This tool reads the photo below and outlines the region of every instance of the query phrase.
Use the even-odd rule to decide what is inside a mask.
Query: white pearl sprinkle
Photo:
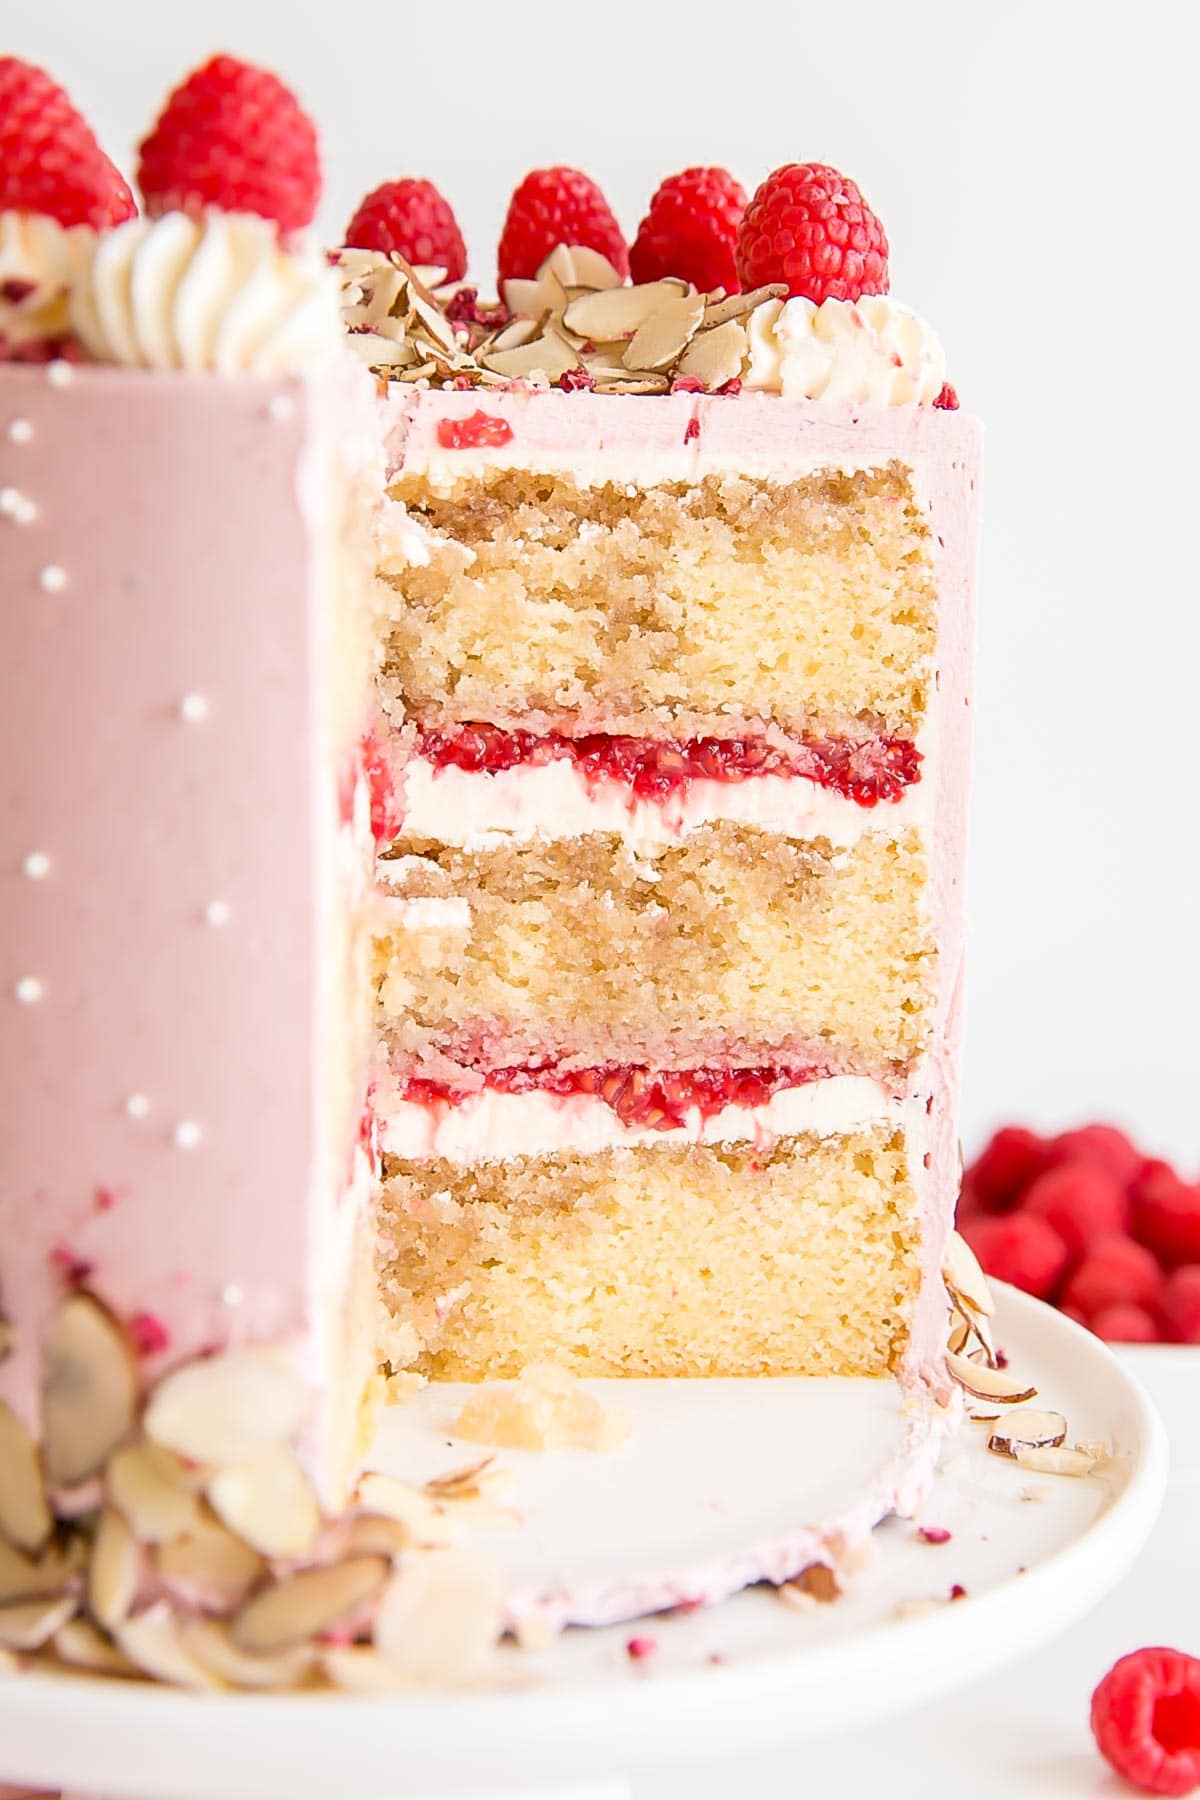
[[[268,405],[268,413],[271,419],[277,422],[284,422],[291,419],[295,412],[295,403],[292,397],[284,392],[273,396]]]
[[[42,880],[48,875],[50,868],[50,860],[47,854],[41,851],[35,851],[29,853],[24,859],[22,866],[24,875],[31,880]]]
[[[149,1114],[150,1104],[148,1097],[143,1093],[138,1092],[130,1095],[125,1101],[125,1111],[131,1119],[139,1120],[144,1118]]]
[[[19,979],[16,983],[13,991],[16,999],[20,1004],[29,1005],[37,1003],[43,996],[43,984],[37,977],[27,976]]]
[[[13,487],[0,488],[0,515],[19,525],[31,524],[37,515],[37,508],[33,501]]]
[[[56,359],[46,364],[46,378],[49,384],[57,388],[64,388],[70,385],[74,378],[74,371],[71,365],[63,359]]]
[[[57,593],[63,591],[67,583],[66,571],[61,565],[49,564],[42,568],[38,577],[40,587],[45,591],[51,593]]]
[[[221,1298],[226,1307],[234,1308],[240,1306],[244,1299],[244,1289],[236,1283],[229,1283],[222,1289]]]
[[[223,926],[228,923],[231,913],[230,905],[222,900],[214,900],[208,904],[205,910],[205,917],[208,924],[215,927]]]
[[[29,443],[33,435],[33,427],[29,420],[22,418],[16,418],[11,421],[8,427],[7,436],[12,443],[22,445]]]
[[[184,696],[179,705],[179,712],[181,717],[185,722],[194,723],[204,720],[208,713],[208,704],[204,696],[197,693],[191,693]]]
[[[182,1150],[190,1150],[196,1148],[201,1141],[202,1133],[199,1125],[193,1121],[183,1120],[176,1126],[173,1135],[173,1140],[176,1147]]]

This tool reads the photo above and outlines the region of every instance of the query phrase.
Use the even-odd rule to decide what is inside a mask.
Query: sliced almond
[[[207,1497],[218,1517],[248,1545],[269,1557],[297,1557],[311,1549],[322,1521],[310,1483],[294,1457],[286,1450],[274,1450],[247,1463],[233,1465],[220,1471],[207,1486]]]
[[[253,1597],[237,1613],[232,1622],[233,1637],[241,1649],[254,1654],[269,1654],[327,1633],[374,1597],[381,1590],[392,1565],[383,1557],[357,1557],[323,1568],[309,1569],[280,1580]]]
[[[136,1676],[138,1669],[89,1618],[81,1615],[69,1620],[55,1632],[52,1641],[53,1652],[63,1663],[95,1674],[118,1677]]]
[[[947,1354],[947,1368],[967,1393],[978,1399],[1006,1404],[1023,1403],[1036,1397],[1037,1389],[1024,1384],[1008,1370],[994,1369],[973,1361],[966,1356],[952,1351]]]
[[[596,391],[607,394],[657,394],[669,392],[670,380],[667,375],[645,374],[620,374],[616,372],[598,371],[596,375]]]
[[[630,371],[658,371],[673,365],[689,345],[703,317],[704,303],[700,294],[676,296],[659,304],[634,333],[624,352],[623,362]]]
[[[92,1296],[75,1292],[61,1304],[46,1350],[46,1370],[43,1393],[44,1453],[49,1481],[67,1486],[78,1485],[99,1472],[114,1449],[128,1435],[134,1420],[137,1396],[135,1370],[129,1346],[117,1322]]]
[[[587,294],[571,302],[565,309],[563,321],[567,329],[594,343],[611,343],[631,338],[661,306],[678,300],[687,293],[686,284],[673,280],[661,280],[630,287],[616,287]]]
[[[430,1495],[384,1474],[372,1473],[361,1478],[357,1491],[360,1504],[370,1512],[380,1514],[402,1525],[409,1534],[410,1541],[414,1546],[433,1547],[448,1544],[452,1535],[449,1523]]]
[[[481,1497],[489,1487],[490,1477],[498,1472],[494,1455],[487,1455],[468,1465],[431,1478],[426,1483],[425,1492],[439,1500],[473,1498]]]
[[[366,1514],[349,1521],[340,1540],[344,1555],[380,1555],[395,1561],[405,1551],[420,1542],[420,1538],[398,1519],[377,1514]],[[433,1514],[439,1525],[445,1530],[445,1521]]]
[[[501,352],[522,347],[540,335],[540,326],[538,320],[526,317],[518,317],[495,334],[486,347],[487,351]],[[480,354],[484,352],[484,346],[480,346]]]
[[[948,1347],[952,1352],[961,1353],[966,1350],[973,1336],[973,1332],[970,1320],[956,1308],[951,1310],[948,1340]]]
[[[0,1537],[0,1605],[53,1593],[54,1584],[46,1580],[41,1560],[34,1560]]]
[[[143,1543],[158,1544],[182,1535],[199,1523],[200,1509],[197,1496],[190,1485],[182,1462],[171,1452],[149,1442],[139,1442],[119,1449],[109,1460],[106,1476],[107,1493],[113,1505],[120,1511],[136,1537]]]
[[[742,374],[748,343],[745,328],[738,322],[732,320],[699,332],[691,340],[678,362],[676,374],[696,377],[709,391],[714,391]]]
[[[309,1396],[291,1355],[281,1349],[264,1346],[233,1351],[189,1363],[166,1376],[154,1391],[145,1414],[145,1432],[155,1442],[191,1460],[218,1465],[242,1463],[289,1443],[300,1429]]]
[[[786,284],[768,284],[753,290],[716,298],[709,296],[704,315],[704,330],[722,326],[728,322],[745,320],[760,305],[772,299],[782,297],[787,293]]]
[[[944,1277],[953,1294],[975,1312],[991,1318],[996,1307],[987,1279],[971,1247],[957,1231],[952,1231],[947,1241],[943,1264]]]
[[[141,1557],[137,1542],[121,1514],[112,1508],[106,1508],[101,1515],[94,1541],[88,1574],[88,1602],[91,1613],[100,1625],[111,1631],[131,1610],[141,1580]]]
[[[603,254],[587,246],[559,246],[543,266],[543,271],[552,266],[566,287],[581,287],[599,290],[622,287],[623,279],[619,272]]]
[[[485,1558],[465,1550],[443,1549],[415,1553],[405,1558],[384,1589],[374,1620],[373,1640],[380,1653],[406,1677],[421,1683],[445,1683],[474,1675],[498,1640],[503,1627],[504,1586],[496,1567]]]
[[[814,1604],[820,1605],[829,1604],[841,1597],[842,1590],[835,1571],[826,1564],[813,1563],[788,1580],[779,1585],[777,1592],[780,1599],[803,1610]]]
[[[304,1682],[315,1666],[315,1653],[311,1645],[305,1643],[268,1656],[252,1655],[240,1648],[225,1622],[191,1615],[179,1622],[183,1646],[195,1660],[229,1685],[246,1689],[291,1689]]]
[[[1064,1443],[1068,1431],[1067,1420],[1060,1412],[1020,1408],[1003,1416],[988,1436],[988,1448],[996,1453],[1014,1458],[1018,1448],[1035,1449],[1058,1446]]]
[[[160,1601],[135,1617],[123,1621],[114,1633],[119,1650],[145,1674],[156,1680],[194,1690],[216,1690],[224,1684],[193,1655],[184,1641],[180,1624],[165,1602]]]
[[[265,1572],[265,1564],[260,1555],[215,1521],[202,1519],[200,1525],[187,1535],[159,1546],[155,1560],[159,1575],[171,1593],[183,1606],[224,1613],[239,1605]]]
[[[540,375],[551,382],[567,370],[578,366],[578,359],[573,348],[561,337],[551,330],[521,347],[510,350],[490,352],[484,360],[487,368],[512,380],[527,379]]]
[[[1018,1444],[1014,1453],[1015,1459],[1021,1468],[1035,1472],[1055,1474],[1078,1478],[1092,1474],[1096,1466],[1095,1459],[1086,1452],[1077,1448],[1059,1447],[1036,1448]]]
[[[29,1430],[7,1404],[0,1400],[0,1532],[20,1549],[36,1551],[42,1546],[51,1531],[52,1519],[44,1489],[43,1475],[36,1445]]]
[[[76,1612],[79,1603],[74,1595],[61,1595],[11,1603],[0,1607],[0,1645],[17,1652],[28,1652],[41,1648]]]

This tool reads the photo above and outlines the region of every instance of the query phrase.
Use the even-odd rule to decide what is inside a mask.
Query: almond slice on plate
[[[967,1393],[978,1399],[1006,1404],[1023,1403],[1036,1397],[1037,1389],[1024,1383],[1009,1371],[994,1368],[975,1362],[960,1353],[950,1351],[947,1355],[947,1368]]]
[[[61,1662],[94,1674],[118,1677],[136,1676],[139,1671],[93,1622],[85,1616],[81,1615],[69,1620],[56,1631],[52,1640],[52,1649]]]
[[[262,1557],[216,1521],[202,1516],[197,1528],[158,1547],[154,1563],[164,1585],[181,1606],[210,1611],[227,1611],[240,1604],[266,1570]]]
[[[119,1650],[143,1673],[156,1680],[194,1690],[216,1690],[224,1684],[191,1653],[184,1641],[179,1621],[164,1602],[160,1601],[135,1617],[123,1620],[114,1633]]]
[[[1077,1448],[1059,1447],[1038,1448],[1019,1444],[1014,1451],[1015,1459],[1021,1468],[1033,1471],[1079,1478],[1093,1473],[1096,1467],[1095,1459],[1086,1452]]]
[[[310,1644],[304,1643],[266,1657],[249,1654],[237,1645],[226,1622],[191,1614],[180,1622],[181,1639],[185,1649],[196,1661],[222,1680],[234,1686],[249,1689],[283,1689],[295,1687],[309,1675],[315,1664],[315,1651]]]
[[[943,1264],[944,1279],[954,1295],[963,1301],[971,1310],[989,1317],[994,1313],[995,1303],[986,1277],[971,1247],[957,1231],[952,1231],[947,1241]]]
[[[158,1544],[183,1535],[200,1521],[199,1499],[189,1484],[182,1463],[172,1452],[152,1443],[140,1442],[120,1448],[109,1460],[106,1473],[107,1495],[141,1543]]]
[[[1066,1418],[1059,1412],[1019,1408],[999,1419],[988,1437],[988,1449],[1014,1459],[1019,1449],[1055,1448],[1065,1443],[1068,1427]]]

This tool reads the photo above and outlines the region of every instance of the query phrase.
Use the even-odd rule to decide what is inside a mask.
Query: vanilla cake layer
[[[802,1134],[764,1145],[637,1146],[588,1155],[546,1154],[474,1163],[385,1159],[379,1276],[391,1323],[381,1348],[388,1364],[448,1379],[516,1376],[527,1363],[547,1358],[582,1375],[676,1376],[879,1375],[898,1367],[906,1348],[920,1269],[917,1187],[903,1128],[883,1122],[823,1139]]]
[[[915,734],[926,711],[935,628],[936,594],[928,517],[916,494],[912,470],[895,459],[876,467],[818,469],[786,479],[714,471],[694,481],[626,482],[616,474],[586,484],[568,472],[489,466],[433,485],[422,471],[401,469],[391,490],[417,531],[405,558],[387,569],[397,599],[386,647],[386,680],[408,714],[435,726],[479,720],[584,733],[599,729],[645,735],[732,735],[747,722],[829,735]]]
[[[396,898],[382,912],[376,949],[381,1017],[396,1061],[419,1066],[438,1052],[487,1067],[554,1061],[573,1067],[612,1062],[645,1063],[657,1068],[795,1061],[895,1078],[909,1068],[927,1038],[935,977],[934,948],[923,904],[927,860],[919,830],[868,832],[850,849],[724,822],[691,832],[677,843],[633,846],[611,832],[572,839],[520,841],[473,851],[426,841],[400,842],[405,854],[386,864]]]

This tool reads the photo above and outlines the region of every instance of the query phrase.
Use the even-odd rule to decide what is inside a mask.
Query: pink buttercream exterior
[[[333,1144],[323,1086],[331,1018],[323,934],[349,863],[324,687],[328,651],[320,577],[321,479],[314,455],[343,396],[298,382],[175,376],[79,367],[62,386],[39,369],[0,366],[0,485],[33,504],[0,515],[0,583],[6,615],[0,698],[6,777],[0,833],[0,1311],[16,1329],[16,1350],[0,1367],[0,1393],[36,1424],[40,1348],[65,1285],[60,1255],[86,1264],[88,1285],[123,1317],[151,1313],[168,1337],[156,1367],[219,1343],[297,1338],[310,1347],[322,1245],[340,1203],[327,1171],[348,1172],[349,1146]],[[42,985],[32,1004],[16,997],[28,977]]]
[[[923,406],[839,407],[769,395],[636,397],[522,390],[470,393],[397,391],[390,396],[389,460],[394,468],[425,469],[434,481],[492,466],[565,467],[593,480],[696,480],[721,467],[783,480],[820,466],[864,466],[898,460],[914,470],[917,491],[929,510],[939,588],[939,635],[923,779],[936,785],[931,850],[930,908],[940,956],[932,1049],[911,1082],[913,1095],[929,1101],[920,1177],[924,1272],[904,1373],[944,1399],[950,1391],[944,1364],[945,1300],[939,1272],[958,1190],[958,1115],[965,936],[965,871],[974,605],[977,566],[982,432],[978,421],[960,412]],[[444,419],[464,420],[479,412],[506,421],[512,436],[503,446],[453,450],[441,445],[437,430]]]

